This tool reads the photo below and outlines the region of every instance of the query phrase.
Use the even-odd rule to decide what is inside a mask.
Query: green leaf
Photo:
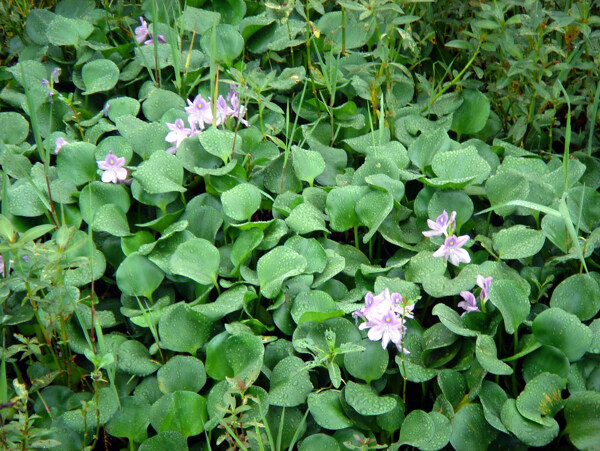
[[[194,32],[198,35],[202,35],[207,34],[213,25],[217,25],[221,19],[221,15],[217,12],[192,7],[186,4],[185,10],[182,16],[182,28],[187,31]]]
[[[331,296],[323,291],[313,290],[300,293],[295,298],[292,305],[291,312],[290,312],[293,319],[297,324],[301,324],[303,315],[309,312],[317,312],[328,313],[335,312],[338,310]]]
[[[437,191],[432,196],[428,204],[428,215],[431,220],[435,221],[439,215],[443,213],[444,210],[450,215],[452,211],[456,211],[456,229],[457,235],[463,225],[472,217],[474,209],[473,201],[471,199],[464,191]]]
[[[578,360],[585,354],[592,340],[592,331],[585,325],[574,315],[559,308],[550,308],[539,314],[534,320],[532,326],[532,331],[539,342],[546,345],[553,346],[561,350],[571,362]]]
[[[180,96],[173,92],[158,88],[152,90],[142,105],[142,110],[146,118],[151,122],[159,121],[166,112],[171,109],[181,110],[186,106],[184,101]]]
[[[595,317],[600,309],[600,288],[597,281],[588,274],[574,274],[561,282],[554,290],[550,302],[550,307],[557,307],[576,315],[580,320],[584,321]]]
[[[438,316],[442,324],[452,332],[458,335],[468,337],[473,337],[478,335],[476,331],[471,330],[465,327],[460,316],[457,312],[446,305],[438,302],[434,307],[431,314]]]
[[[198,435],[204,431],[204,425],[208,419],[205,398],[195,393],[186,391],[178,391],[166,394],[152,405],[150,412],[150,421],[152,425],[157,432],[172,431],[176,431],[182,434],[185,438]]]
[[[477,90],[468,89],[462,91],[461,96],[463,100],[462,104],[453,114],[452,127],[450,128],[459,135],[467,134],[471,135],[480,132],[484,127],[490,114],[490,101],[486,96]]]
[[[527,419],[520,414],[516,406],[516,400],[508,398],[504,404],[501,411],[501,420],[508,430],[512,433],[523,443],[528,446],[533,446],[538,447],[546,445],[559,435],[559,425],[553,418],[549,419],[550,426],[545,426]]]
[[[131,200],[126,188],[121,184],[104,183],[96,181],[85,186],[82,190],[79,196],[79,210],[84,221],[90,225],[96,211],[106,204],[113,204],[120,208],[125,214],[129,209]]]
[[[348,381],[344,389],[344,393],[345,399],[349,405],[361,415],[370,416],[384,414],[393,410],[396,406],[396,400],[389,396],[378,396],[370,386]]]
[[[326,200],[326,208],[329,216],[331,229],[338,232],[342,232],[361,224],[356,212],[355,207],[358,202],[370,189],[365,186],[357,186],[351,185],[340,188],[333,188],[328,194]]]
[[[234,137],[234,133],[229,131],[211,127],[206,130],[199,135],[198,136],[200,142],[203,148],[210,154],[220,158],[226,165],[234,151],[234,142],[236,147],[241,147],[240,136]]]
[[[600,440],[600,394],[596,391],[585,391],[571,394],[566,403],[564,411],[564,415],[567,423],[565,430],[569,435],[571,442],[579,449],[596,449]]]
[[[521,415],[530,420],[545,426],[550,427],[554,424],[553,418],[563,407],[566,402],[562,399],[561,392],[566,386],[566,380],[555,374],[547,373],[541,373],[528,382],[525,387],[516,400],[516,405],[517,409]]]
[[[173,273],[185,276],[203,285],[217,284],[217,275],[220,263],[220,255],[218,249],[207,240],[200,238],[194,238],[180,244],[170,258],[170,268]]]
[[[273,299],[280,292],[283,281],[288,278],[303,273],[308,264],[306,259],[295,251],[288,247],[284,246],[280,246],[263,255],[258,261],[257,266],[257,274],[260,281],[260,286],[262,294],[269,299]]]
[[[356,213],[362,224],[363,224],[369,228],[369,232],[363,235],[363,243],[368,243],[393,208],[393,198],[391,194],[387,192],[375,191],[371,191],[359,199],[356,208]]]
[[[493,235],[493,246],[499,257],[504,260],[526,258],[537,254],[543,247],[545,240],[544,234],[540,231],[530,229],[523,225],[517,225],[504,229]]]
[[[148,123],[128,114],[115,117],[115,122],[119,132],[122,136],[128,140],[136,153],[146,160],[154,153],[160,153],[168,148],[169,144],[164,139],[168,131],[165,125],[160,123]],[[158,176],[160,172],[154,175]]]
[[[194,392],[199,392],[205,384],[207,379],[206,373],[203,362],[191,356],[175,355],[168,360],[158,371],[157,376],[158,383],[160,390],[164,393],[172,393],[179,390]]]
[[[155,436],[149,438],[142,443],[138,449],[138,451],[152,451],[175,450],[188,451],[186,439],[181,433],[173,430],[167,430],[159,433]]]
[[[110,99],[107,103],[109,107],[108,110],[108,116],[111,121],[115,122],[118,117],[129,115],[135,117],[138,113],[140,108],[140,104],[138,100],[127,96],[123,96],[121,97],[115,97]]]
[[[235,380],[241,380],[245,387],[249,387],[255,382],[259,375],[263,366],[264,350],[264,346],[260,338],[254,335],[247,333],[243,333],[228,337],[224,344],[223,349],[226,361],[231,369]],[[223,354],[218,358],[223,359]]]
[[[297,146],[293,146],[292,151],[293,161],[292,159],[293,168],[297,177],[301,180],[308,182],[310,186],[312,186],[315,178],[322,173],[325,169],[326,164],[325,161],[319,152],[303,149]]]
[[[187,190],[182,186],[183,178],[183,167],[180,161],[174,155],[158,150],[152,154],[148,160],[140,164],[132,174],[135,180],[137,180],[148,193],[154,194],[165,193],[174,191],[183,192]]]
[[[450,139],[447,134],[443,129],[439,128],[429,132],[424,132],[408,147],[408,154],[411,161],[423,172],[426,167],[431,165],[435,155],[439,153],[446,152],[450,147]]]
[[[342,429],[353,426],[353,422],[344,414],[341,402],[341,392],[337,390],[329,389],[324,391],[312,393],[308,396],[308,407],[312,416],[317,424],[325,429],[334,430]]]
[[[352,376],[363,380],[368,384],[382,377],[388,367],[389,359],[389,355],[387,350],[383,349],[379,341],[372,341],[365,337],[361,342],[365,349],[361,351],[348,353],[344,354],[344,367]]]
[[[459,180],[473,177],[472,184],[480,184],[484,182],[490,173],[491,169],[489,165],[478,153],[474,146],[468,146],[460,149],[436,154],[432,160],[432,168],[438,177],[445,180]]]
[[[500,418],[502,408],[508,397],[505,391],[498,385],[488,380],[484,380],[479,391],[479,396],[482,406],[485,418],[489,424],[498,430],[506,433],[508,432]]]
[[[158,324],[158,330],[161,342],[161,347],[178,352],[186,352],[193,355],[206,343],[212,334],[213,326],[212,322],[204,315],[194,310],[186,304],[181,302],[168,309],[161,317]]]
[[[134,441],[135,438],[141,436],[146,433],[146,429],[150,422],[149,417],[149,413],[150,405],[143,399],[132,397],[126,397],[120,401],[121,407],[110,420],[106,426],[106,430],[111,436],[118,437],[124,437]]]
[[[312,451],[318,449],[322,451],[340,451],[340,447],[336,439],[331,436],[327,435],[323,433],[318,433],[309,436],[303,440],[299,447],[299,451]]]
[[[254,249],[260,244],[263,239],[264,235],[260,229],[255,228],[243,231],[242,231],[234,243],[231,250],[230,257],[232,264],[237,268],[248,259]]]
[[[562,351],[552,346],[541,346],[540,348],[528,354],[523,362],[523,367],[522,371],[524,380],[528,382],[535,377],[542,373],[552,373],[566,379],[568,377],[570,364],[568,359]]]
[[[130,236],[131,234],[125,213],[117,206],[113,204],[104,204],[95,212],[92,227],[93,230],[102,232],[106,232],[114,236],[123,237]]]
[[[146,257],[136,252],[127,256],[117,269],[116,274],[116,280],[118,288],[126,294],[132,296],[145,296],[150,299],[152,294],[160,285],[164,277],[164,273],[153,263]]]
[[[230,313],[240,310],[244,307],[245,304],[256,298],[256,294],[253,288],[246,285],[237,285],[223,292],[215,301],[204,304],[195,305],[193,309],[207,316],[212,321],[217,321]]]
[[[490,426],[485,419],[481,404],[467,404],[457,411],[452,422],[452,433],[450,439],[451,445],[457,450],[464,450],[475,451],[480,450],[485,451],[497,435],[497,431]]]
[[[310,381],[307,365],[299,358],[294,356],[289,356],[280,361],[274,368],[270,379],[269,402],[274,405],[285,407],[291,407],[303,404],[306,400],[308,395],[314,387]]]
[[[93,144],[82,142],[74,142],[66,145],[62,147],[57,157],[57,168],[58,176],[63,179],[70,180],[78,186],[93,180],[96,178],[97,164],[95,158],[95,152],[96,148]]]
[[[86,89],[83,93],[85,95],[101,92],[108,91],[116,85],[119,75],[119,70],[117,66],[113,61],[106,59],[99,59],[87,63],[83,66],[81,76]]]
[[[140,342],[133,340],[127,340],[120,345],[117,353],[118,359],[118,365],[119,369],[127,373],[139,376],[146,376],[153,373],[160,367],[159,363],[151,359],[148,349]]]
[[[25,140],[29,133],[29,123],[21,114],[10,111],[8,112],[0,112],[0,142],[4,142],[6,144],[12,144],[14,145],[19,144]]]
[[[285,219],[286,224],[290,229],[299,234],[305,234],[317,231],[327,231],[323,214],[315,207],[311,204],[307,203],[302,203],[294,208],[286,220]]]
[[[522,287],[518,282],[511,280],[496,280],[491,282],[489,293],[489,301],[493,304],[500,310],[503,318],[506,332],[512,335],[517,330],[519,325],[527,318],[530,310],[530,303],[527,295],[524,291]]]
[[[221,194],[221,200],[224,213],[231,218],[237,221],[250,221],[253,214],[259,209],[261,201],[261,192],[255,185],[248,183],[242,183],[226,191]]]
[[[478,335],[476,343],[476,356],[483,369],[493,374],[504,375],[509,375],[513,373],[513,369],[505,363],[497,359],[497,350],[495,342],[493,338],[487,335]]]
[[[450,422],[445,416],[437,412],[427,413],[421,410],[414,410],[404,419],[400,433],[400,440],[396,445],[405,444],[413,446],[425,451],[435,451],[445,447],[450,439],[451,430],[452,430]]]
[[[234,61],[241,55],[244,47],[244,40],[237,30],[237,27],[227,24],[220,24],[216,26],[216,53],[213,55],[212,31],[206,32],[201,38],[200,42],[203,52],[210,58],[214,58],[219,64],[223,64],[228,67],[232,66]]]
[[[83,40],[87,39],[94,29],[93,25],[87,21],[78,19],[73,19],[61,16],[62,15],[56,15],[48,25],[46,32],[47,37],[50,43],[57,46],[76,46]]]
[[[289,247],[307,259],[308,264],[304,271],[307,274],[315,274],[322,275],[326,269],[328,261],[328,255],[321,244],[314,238],[307,239],[296,235],[292,237],[285,242],[285,246]]]

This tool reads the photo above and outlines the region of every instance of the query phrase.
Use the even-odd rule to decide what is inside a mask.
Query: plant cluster
[[[166,1],[59,0],[53,8],[31,9],[28,2],[8,2],[25,22],[3,51],[0,72],[0,441],[5,449],[256,450],[448,449],[475,450],[538,447],[597,449],[600,437],[600,172],[598,131],[600,18],[589,1],[512,1],[483,2],[402,0]]]

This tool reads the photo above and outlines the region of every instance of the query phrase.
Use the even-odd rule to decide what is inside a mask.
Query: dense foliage
[[[475,450],[539,447],[597,449],[600,439],[600,180],[598,109],[600,94],[600,12],[592,1],[320,0],[275,2],[240,0],[62,0],[53,5],[13,0],[0,5],[2,37],[9,38],[0,55],[1,272],[0,441],[5,449],[256,450],[438,449]]]

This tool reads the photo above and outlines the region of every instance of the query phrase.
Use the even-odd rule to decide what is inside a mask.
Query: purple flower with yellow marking
[[[182,119],[177,118],[174,123],[165,123],[170,130],[170,131],[165,138],[165,141],[172,143],[175,145],[166,150],[170,153],[175,154],[178,147],[185,139],[191,135],[191,128],[186,128]]]
[[[443,213],[438,216],[435,222],[429,219],[426,221],[430,229],[431,230],[422,232],[423,235],[427,237],[438,236],[444,235],[447,236],[453,233],[455,225],[456,211],[453,211],[449,217],[445,209]]]
[[[385,314],[378,318],[373,318],[369,321],[370,325],[367,335],[370,340],[375,341],[381,340],[382,348],[385,349],[390,341],[396,344],[400,343],[402,339],[405,330],[404,321],[396,316],[392,310],[390,310]],[[363,323],[362,326],[367,323]]]
[[[98,168],[104,171],[101,178],[103,183],[118,183],[126,180],[128,173],[127,169],[124,166],[127,160],[123,157],[118,157],[110,150],[105,160],[97,161]]]
[[[433,253],[433,257],[443,257],[445,261],[448,261],[454,265],[458,266],[461,262],[468,263],[470,262],[470,256],[468,252],[461,247],[471,238],[467,235],[459,236],[453,235],[446,238],[444,244],[437,250]]]
[[[188,105],[185,109],[185,111],[188,115],[188,121],[191,127],[195,130],[204,130],[206,124],[212,124],[213,119],[211,107],[211,103],[205,100],[201,94],[200,94],[195,97],[193,101],[187,100]]]

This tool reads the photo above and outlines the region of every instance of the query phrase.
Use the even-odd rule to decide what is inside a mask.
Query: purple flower
[[[246,109],[244,105],[239,105],[239,101],[238,94],[233,85],[230,90],[227,96],[227,100],[230,104],[228,115],[232,117],[238,118],[241,123],[246,126],[249,126],[248,122],[243,117],[245,114]]]
[[[444,244],[437,250],[433,254],[434,257],[444,257],[444,260],[458,266],[460,262],[469,263],[470,261],[470,257],[467,251],[461,247],[469,240],[469,235],[458,236],[453,235],[446,238]]]
[[[3,277],[4,277],[4,262],[0,254],[0,276]]]
[[[109,113],[110,105],[109,101],[108,103],[107,101],[104,107],[103,112],[104,117],[108,117]]]
[[[387,288],[383,292],[376,296],[369,292],[365,297],[365,306],[352,314],[356,318],[362,318],[366,320],[359,325],[360,330],[368,329],[367,335],[370,340],[375,341],[382,340],[382,347],[385,349],[391,340],[399,349],[404,350],[402,343],[402,339],[406,331],[405,322],[405,317],[413,317],[412,312],[413,306],[406,307],[400,294],[396,293],[391,294]]]
[[[186,128],[182,119],[176,119],[174,123],[166,123],[167,127],[171,130],[165,138],[165,141],[175,144],[167,150],[170,153],[175,154],[177,149],[183,140],[190,136],[192,130],[190,128]]]
[[[460,316],[464,316],[468,312],[472,312],[479,311],[475,297],[471,292],[465,291],[461,291],[460,295],[463,297],[464,301],[458,302],[458,307],[463,309],[466,311]]]
[[[146,46],[153,43],[153,38],[148,29],[148,25],[142,16],[139,17],[141,25],[135,28],[135,35],[137,43],[140,44],[143,42]],[[164,43],[166,42],[165,37],[159,34],[158,37],[158,41]],[[149,36],[149,39],[145,39]]]
[[[59,77],[62,70],[58,67],[56,67],[52,70],[51,75],[54,83],[58,83],[59,81]]]
[[[226,120],[230,111],[230,109],[224,97],[220,95],[217,100],[216,107],[216,118],[215,125],[218,126],[224,123]]]
[[[201,94],[200,94],[195,97],[193,101],[187,100],[188,107],[185,107],[185,111],[188,115],[188,121],[193,130],[204,130],[206,124],[211,124],[213,120],[211,106],[210,102],[206,101]]]
[[[44,78],[41,80],[41,84],[46,87],[49,88],[50,88],[50,83],[48,79]]]
[[[453,231],[455,226],[456,211],[451,212],[450,219],[445,209],[443,213],[438,216],[435,222],[429,219],[427,221],[428,226],[431,230],[422,232],[423,235],[427,237],[438,236],[444,235],[447,236],[454,232]]]
[[[98,168],[104,171],[101,178],[103,183],[118,183],[126,180],[129,171],[123,167],[126,161],[125,157],[118,157],[110,150],[104,161],[97,161]]]
[[[494,278],[490,277],[485,278],[481,275],[477,275],[477,284],[481,289],[480,298],[484,303],[489,297],[489,291],[490,285],[493,279]]]
[[[64,145],[69,144],[68,140],[67,142],[63,137],[57,137],[55,143],[55,148],[54,153],[57,154],[58,154],[60,150]]]

